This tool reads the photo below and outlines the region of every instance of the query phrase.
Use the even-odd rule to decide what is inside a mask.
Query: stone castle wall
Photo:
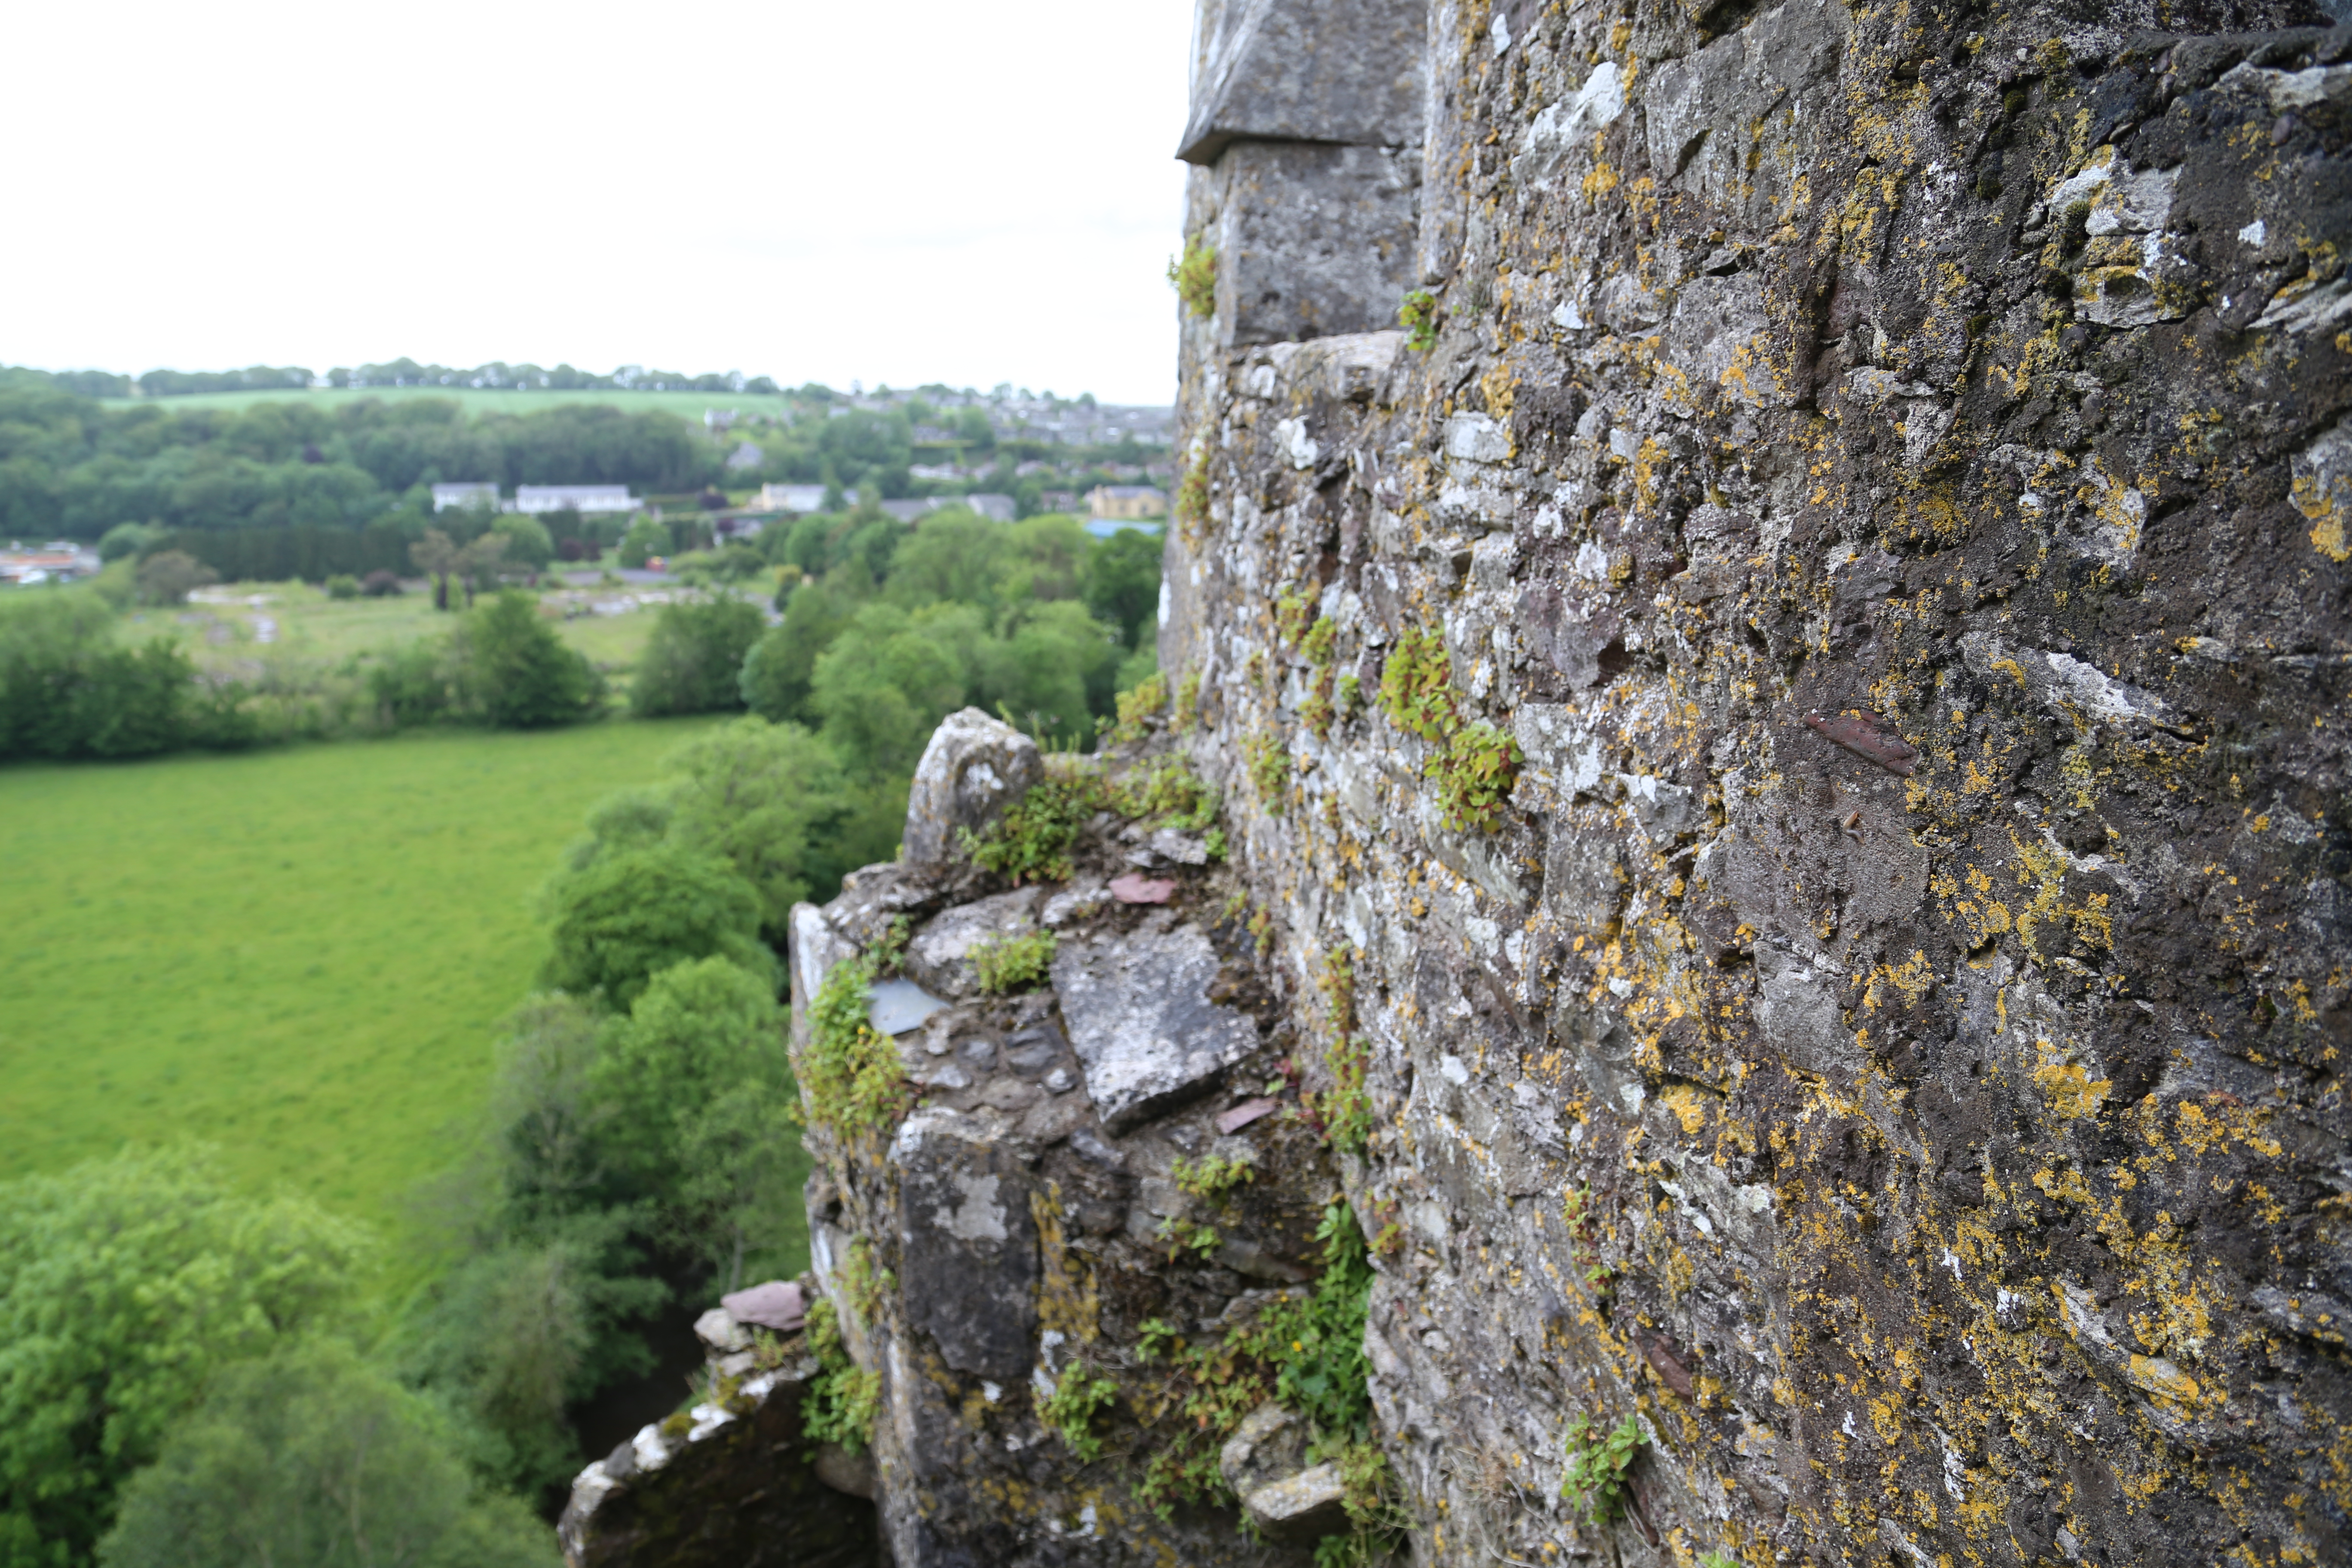
[[[1318,1215],[1343,1198],[1375,1247],[1366,1352],[1376,1422],[1418,1563],[2325,1563],[2348,1552],[2352,1172],[2340,1064],[2352,1026],[2347,557],[2352,557],[2352,30],[2299,6],[1202,0],[1194,63],[1187,239],[1214,254],[1214,289],[1183,321],[1184,467],[1160,619],[1171,703],[1113,751],[1063,867],[1018,883],[971,866],[961,839],[1058,774],[1020,737],[971,711],[943,725],[918,776],[904,858],[793,914],[794,1058],[808,1089],[826,977],[908,934],[901,985],[877,1005],[905,1083],[872,1118],[810,1091],[817,1279],[879,1402],[864,1491],[898,1565],[1306,1563],[1340,1495],[1263,1406],[1222,1454],[1227,1506],[1153,1507],[1148,1468],[1181,1433],[1183,1384],[1153,1335],[1209,1344],[1317,1279]],[[595,1557],[599,1516],[644,1532],[690,1497],[737,1495],[769,1415],[711,1414],[653,1483],[616,1454],[568,1523],[576,1561],[665,1561],[658,1541]],[[1223,789],[1218,835],[1170,827],[1119,792],[1176,755]],[[1596,1519],[1561,1496],[1578,1432],[1634,1430],[1622,1504]],[[1051,974],[996,995],[975,968],[990,941],[1051,934]],[[1117,1393],[1076,1426],[1047,1409],[1077,1367]],[[1204,1199],[1185,1173],[1213,1156],[1254,1163],[1239,1195]],[[1370,1140],[1324,1140],[1360,1073]],[[761,1527],[787,1563],[796,1502]]]
[[[1433,1563],[1550,1562],[1561,1549],[1664,1563],[1709,1549],[1751,1563],[2325,1562],[2346,1553],[2351,1195],[2340,1054],[2352,1036],[2352,825],[2345,794],[2352,376],[2352,32],[2296,5],[1431,5],[1407,66],[1427,83],[1420,113],[1274,122],[1236,94],[1230,139],[1193,173],[1189,228],[1221,244],[1215,313],[1186,320],[1181,407],[1196,510],[1171,540],[1162,667],[1201,681],[1196,763],[1226,784],[1243,878],[1279,922],[1276,975],[1301,1034],[1329,1033],[1314,982],[1349,952],[1381,1129],[1349,1187],[1365,1217],[1400,1215],[1412,1239],[1373,1295],[1374,1391]],[[1556,1507],[1568,1424],[1632,1415],[1647,1438],[1626,1518],[1579,1539]],[[1429,664],[1437,635],[1454,716],[1417,735],[1376,700],[1392,663]],[[1517,744],[1508,799],[1483,822],[1447,795],[1498,751],[1484,722]],[[1318,264],[1321,236],[1378,229],[1379,247]],[[1427,290],[1427,337],[1386,328],[1409,288]],[[1287,159],[1329,171],[1306,197],[1275,184]],[[1339,51],[1368,93],[1396,71]]]

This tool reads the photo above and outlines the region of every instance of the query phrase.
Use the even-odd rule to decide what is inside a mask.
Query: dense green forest
[[[236,581],[406,569],[405,551],[433,521],[428,487],[437,482],[630,485],[639,495],[724,500],[713,486],[788,482],[826,485],[841,506],[866,489],[887,500],[956,488],[913,479],[919,432],[930,446],[925,457],[995,464],[969,485],[1015,494],[1034,511],[1042,481],[1013,471],[1024,461],[1051,455],[1072,485],[1162,453],[1131,442],[1080,450],[998,436],[983,409],[936,407],[916,395],[885,408],[854,407],[824,387],[799,388],[757,427],[715,436],[677,416],[584,404],[469,418],[453,399],[362,400],[326,409],[294,400],[257,400],[242,407],[173,406],[169,397],[110,407],[79,390],[89,375],[0,369],[0,537],[98,541],[123,524],[154,529]],[[730,468],[727,461],[755,434],[758,462]]]

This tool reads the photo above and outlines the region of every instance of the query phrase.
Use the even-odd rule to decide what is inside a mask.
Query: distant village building
[[[493,482],[436,483],[431,488],[433,509],[436,513],[450,509],[469,509],[498,510],[500,504],[499,487]]]
[[[908,472],[911,478],[923,480],[939,481],[951,481],[963,476],[963,472],[951,463],[940,465],[910,465]]]
[[[582,514],[631,512],[638,509],[639,503],[625,485],[524,486],[518,487],[512,510],[528,514],[548,513],[569,509]]]
[[[963,439],[958,433],[929,425],[916,425],[911,427],[910,436],[913,444],[929,446],[948,445],[960,445]]]
[[[1078,499],[1075,493],[1067,490],[1047,489],[1040,492],[1040,504],[1047,512],[1074,513],[1078,510]]]
[[[1107,520],[1135,521],[1164,517],[1169,507],[1165,492],[1154,487],[1129,485],[1096,486],[1087,496],[1092,517]]]
[[[940,503],[937,499],[884,500],[879,503],[881,511],[899,521],[910,523]]]
[[[761,447],[746,441],[740,444],[725,461],[725,465],[729,469],[738,471],[758,468],[765,460]]]
[[[769,483],[761,485],[753,510],[788,511],[806,514],[824,510],[825,486],[821,485]]]
[[[1014,521],[1017,510],[1015,500],[1012,495],[982,492],[971,494],[961,498],[966,505],[975,511],[995,521],[1008,523]]]
[[[0,552],[0,581],[27,586],[47,583],[67,581],[97,574],[102,564],[95,551],[69,542],[52,542],[43,547],[28,549],[13,543],[5,552]]]
[[[714,431],[729,428],[737,422],[740,415],[736,409],[707,409],[702,418],[707,429]]]

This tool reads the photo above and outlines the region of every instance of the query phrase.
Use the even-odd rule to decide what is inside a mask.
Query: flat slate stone
[[[920,1027],[930,1016],[949,1005],[908,979],[897,978],[877,982],[869,988],[869,1021],[876,1031],[886,1036],[894,1036]]]
[[[1279,1103],[1272,1099],[1257,1097],[1244,1101],[1219,1114],[1215,1122],[1218,1133],[1229,1135],[1256,1121],[1279,1110]]]
[[[1171,879],[1148,879],[1137,874],[1127,874],[1113,879],[1108,886],[1112,896],[1123,904],[1167,904],[1176,890],[1177,883]]]
[[[737,1323],[765,1328],[781,1333],[798,1331],[805,1321],[806,1307],[800,1286],[792,1282],[772,1280],[722,1296],[720,1306]]]
[[[1210,1002],[1208,994],[1220,965],[1208,938],[1194,926],[1181,926],[1169,932],[1100,936],[1089,942],[1065,943],[1052,964],[1052,978],[1089,1092],[1106,1128],[1115,1134],[1167,1107],[1204,1091],[1229,1068],[1257,1047],[1257,1025],[1247,1014]]]

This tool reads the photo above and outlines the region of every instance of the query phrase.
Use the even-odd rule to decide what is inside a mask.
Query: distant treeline
[[[720,483],[740,490],[767,481],[825,485],[841,506],[867,488],[887,500],[956,489],[913,479],[917,428],[926,431],[925,460],[993,461],[976,487],[1013,495],[1023,516],[1046,510],[1044,475],[1015,473],[1021,462],[1049,454],[1066,468],[1055,484],[1079,486],[1113,477],[1087,464],[1144,462],[1162,450],[1129,442],[1082,450],[996,435],[981,408],[936,406],[918,395],[891,409],[845,408],[822,386],[793,392],[793,417],[738,428],[717,439],[678,415],[582,403],[528,414],[468,416],[454,399],[359,400],[331,407],[296,399],[260,400],[241,407],[101,405],[76,382],[82,376],[0,368],[0,537],[98,540],[122,523],[179,533],[171,544],[209,563],[228,580],[272,580],[404,569],[404,545],[432,522],[429,487],[436,482],[491,481],[508,489],[521,484],[626,484],[641,494],[699,496]],[[226,539],[230,531],[272,531],[276,539]],[[758,449],[755,462],[739,452],[746,441]],[[305,374],[256,370],[238,375]]]
[[[465,369],[424,363],[404,357],[389,363],[331,369],[321,378],[310,368],[259,366],[220,372],[184,372],[159,368],[137,376],[94,370],[47,373],[59,386],[90,398],[164,397],[210,393],[309,388],[321,379],[337,388],[442,386],[454,388],[571,391],[604,389],[776,395],[782,390],[770,377],[744,377],[739,373],[691,375],[630,365],[604,376],[562,363],[551,370],[529,363],[509,365],[500,361]]]
[[[107,407],[31,373],[0,372],[0,536],[95,540],[125,521],[197,531],[250,529],[359,531],[385,519],[410,536],[420,532],[430,509],[429,485],[445,480],[488,480],[502,484],[606,483],[657,493],[695,492],[721,471],[722,453],[696,428],[674,416],[586,405],[468,419],[453,401],[359,402],[330,410],[299,402],[266,401],[237,408]],[[332,557],[329,571],[367,570],[368,556]],[[363,540],[289,548],[365,550]]]

